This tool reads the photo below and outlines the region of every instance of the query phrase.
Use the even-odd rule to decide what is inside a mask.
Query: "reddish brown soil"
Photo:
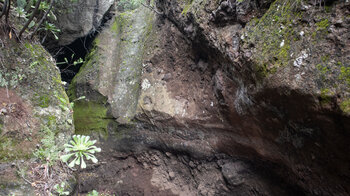
[[[0,139],[6,137],[16,139],[18,142],[17,147],[20,147],[22,154],[30,154],[34,148],[36,144],[38,139],[36,138],[38,129],[38,122],[33,116],[32,110],[29,105],[22,99],[13,91],[5,88],[0,88],[0,118],[3,122],[2,132],[0,134]]]

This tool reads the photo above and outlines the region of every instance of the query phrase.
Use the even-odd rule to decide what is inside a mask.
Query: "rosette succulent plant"
[[[94,163],[98,162],[97,158],[93,155],[96,152],[101,152],[101,148],[99,148],[93,145],[96,143],[96,140],[91,140],[90,142],[90,138],[89,136],[79,135],[73,135],[72,138],[73,138],[69,143],[64,145],[65,149],[65,153],[69,153],[60,157],[63,162],[68,162],[68,161],[71,157],[75,158],[67,165],[72,168],[76,165],[80,165],[81,169],[86,168],[86,164],[84,160],[85,156],[86,160],[90,160]]]

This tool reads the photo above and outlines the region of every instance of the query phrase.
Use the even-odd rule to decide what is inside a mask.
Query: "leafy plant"
[[[67,69],[72,66],[76,66],[76,65],[84,63],[84,60],[81,58],[77,59],[79,60],[74,60],[74,55],[76,54],[72,54],[71,58],[70,58],[71,60],[66,59],[68,58],[64,58],[64,61],[55,63],[58,65],[66,64],[67,65],[63,70],[62,68],[62,72],[63,72]],[[73,62],[73,63],[70,62],[74,61]]]
[[[60,183],[62,184],[56,184],[54,187],[55,190],[59,196],[69,195],[69,192],[67,191],[65,191],[65,186],[66,188],[65,182]]]
[[[42,1],[39,6],[39,10],[44,11],[48,10],[50,7],[49,3],[45,1]],[[34,6],[31,7],[34,8]]]
[[[74,156],[75,158],[70,162],[68,166],[72,168],[76,165],[80,165],[81,169],[86,168],[86,164],[84,160],[84,156],[87,160],[91,160],[94,164],[98,162],[97,158],[93,155],[96,152],[101,152],[101,149],[93,145],[97,142],[94,140],[90,141],[90,137],[89,136],[79,135],[74,135],[71,137],[74,139],[70,141],[70,144],[66,144],[64,145],[65,149],[65,152],[70,154],[68,154],[61,156],[61,160],[64,162],[68,162],[69,159]]]
[[[61,32],[60,31],[55,25],[46,21],[44,22],[46,23],[44,23],[42,28],[41,29],[47,32],[51,32],[54,36],[57,41],[58,39],[57,33]]]
[[[23,8],[19,7],[17,7],[15,8],[16,16],[20,18],[23,17],[21,18],[26,18],[26,12]]]

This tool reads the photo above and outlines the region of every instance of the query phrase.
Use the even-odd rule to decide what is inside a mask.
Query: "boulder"
[[[38,150],[42,145],[40,141],[45,138],[47,133],[53,134],[52,143],[61,146],[68,140],[74,129],[72,113],[68,98],[63,87],[59,71],[55,64],[55,61],[41,45],[35,42],[24,41],[20,43],[14,40],[5,39],[3,43],[5,45],[0,50],[1,57],[0,82],[0,186],[0,195],[7,195],[11,194],[18,195],[34,195],[34,188],[24,178],[30,179],[30,177],[23,177],[31,174],[31,168],[38,164],[31,158],[34,158],[33,152]]]
[[[57,3],[57,6],[54,12],[57,16],[57,27],[61,30],[61,34],[59,36],[59,46],[68,45],[76,39],[83,37],[97,30],[101,24],[104,16],[108,11],[114,3],[114,0],[80,0],[76,1],[68,0],[64,0]]]

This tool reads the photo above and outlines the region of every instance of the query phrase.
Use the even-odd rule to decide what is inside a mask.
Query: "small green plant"
[[[41,161],[45,162],[51,166],[52,165],[59,159],[59,154],[61,150],[56,144],[55,141],[55,134],[49,127],[45,126],[44,126],[41,131],[42,136],[43,134],[43,138],[41,141],[42,144],[41,147],[34,152],[34,156],[41,160]]]
[[[347,85],[350,85],[350,67],[348,67],[342,66],[340,69],[340,74],[338,78],[341,80],[345,81]]]
[[[59,29],[53,24],[49,22],[45,21],[42,28],[40,29],[47,32],[51,32],[54,36],[57,41],[59,39],[57,35],[57,33],[60,33],[61,32],[60,29]]]
[[[70,142],[70,144],[66,144],[64,145],[65,149],[65,152],[70,154],[68,154],[61,156],[61,160],[64,162],[68,162],[68,161],[72,156],[76,157],[67,165],[72,168],[76,165],[80,165],[81,169],[86,168],[86,164],[84,160],[84,155],[87,160],[91,160],[94,164],[98,162],[97,158],[93,155],[96,152],[101,152],[101,149],[93,145],[97,142],[94,140],[90,141],[90,137],[89,136],[79,135],[73,135],[72,138],[73,138]]]
[[[86,195],[89,196],[99,196],[99,192],[98,192],[95,190],[94,190],[90,192]]]
[[[68,68],[72,66],[76,66],[76,65],[84,63],[84,60],[81,58],[77,59],[79,60],[74,60],[75,53],[74,55],[73,53],[71,57],[69,61],[67,58],[64,58],[64,61],[60,62],[57,62],[56,65],[64,65],[65,63],[66,67],[61,70],[63,72],[68,69]],[[71,63],[72,62],[74,63]]]
[[[26,177],[27,172],[28,168],[26,166],[24,167],[20,167],[17,163],[17,168],[16,172],[19,177],[24,178]]]
[[[16,7],[15,9],[16,15],[18,18],[25,18],[26,20],[26,13],[24,9],[20,7]]]
[[[65,182],[60,183],[62,184],[56,184],[54,187],[55,190],[59,196],[69,195],[69,192],[67,191],[65,191],[65,186],[66,188]]]

